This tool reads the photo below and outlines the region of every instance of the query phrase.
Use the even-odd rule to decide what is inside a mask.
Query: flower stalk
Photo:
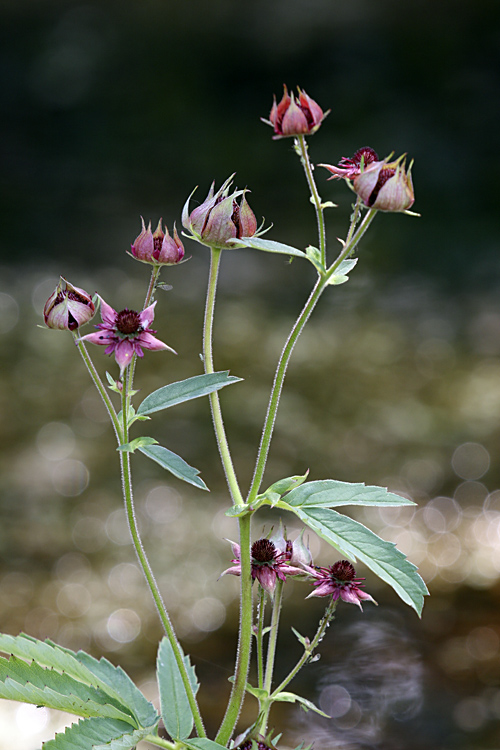
[[[176,634],[148,559],[139,533],[133,497],[130,457],[129,451],[119,451],[123,494],[127,519],[134,547],[140,567],[146,580],[154,601],[166,635],[171,645],[187,696],[192,713],[196,729],[199,737],[207,737],[195,695],[191,686]],[[130,402],[130,383],[132,374],[129,368],[125,371],[122,394],[122,435],[125,444],[129,439],[128,414],[128,406]]]

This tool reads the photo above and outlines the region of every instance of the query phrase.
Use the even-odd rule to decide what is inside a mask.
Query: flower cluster
[[[278,580],[285,582],[287,576],[297,576],[313,585],[316,589],[306,598],[331,596],[334,601],[341,599],[346,602],[356,604],[361,607],[360,601],[369,600],[376,604],[375,600],[361,588],[364,578],[357,578],[353,565],[348,560],[341,560],[326,568],[314,566],[309,548],[303,543],[303,530],[293,542],[286,538],[286,532],[280,527],[279,531],[273,536],[260,539],[253,543],[251,550],[251,571],[252,579],[257,580],[262,588],[273,595]],[[224,571],[221,576],[228,574],[241,576],[240,545],[230,540],[234,557],[232,566]]]

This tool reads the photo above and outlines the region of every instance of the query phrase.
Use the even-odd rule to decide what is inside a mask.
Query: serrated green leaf
[[[158,441],[155,439],[150,437],[142,436],[135,439],[125,444],[118,446],[116,450],[126,452],[134,453],[135,450],[142,447],[146,447],[152,445],[158,444]]]
[[[137,728],[137,723],[131,711],[101,690],[78,681],[66,674],[62,674],[51,668],[43,668],[34,661],[29,664],[12,655],[9,660],[0,656],[0,698],[14,700],[48,707],[84,717],[100,717],[120,719]]]
[[[89,718],[72,725],[66,729],[64,733],[58,733],[55,738],[43,744],[43,750],[131,750],[155,728],[149,728],[133,729],[130,725],[115,719]]]
[[[327,718],[331,718],[330,716],[317,707],[310,701],[294,693],[285,691],[278,694],[273,700],[275,702],[287,702],[292,703],[299,702],[306,711],[311,710]]]
[[[157,677],[159,690],[161,714],[166,728],[171,737],[176,740],[184,740],[191,734],[194,724],[194,719],[187,695],[171,644],[165,636],[160,643],[157,660]],[[194,668],[190,662],[189,656],[183,655],[183,659],[188,675],[190,684],[194,694],[198,691],[199,687]]]
[[[226,242],[234,247],[246,247],[263,251],[307,258],[307,255],[303,251],[288,245],[275,241],[254,237],[244,237],[240,239],[231,239]]]
[[[138,408],[137,413],[140,415],[147,415],[170,407],[180,403],[207,395],[231,384],[242,381],[242,379],[234,376],[230,376],[228,371],[224,371],[196,376],[164,386],[147,396]]]
[[[420,616],[423,606],[423,597],[428,591],[416,568],[395,545],[382,539],[360,523],[329,508],[321,507],[299,507],[289,506],[290,510],[296,514],[305,524],[345,556],[353,561],[360,560],[378,576],[392,587],[405,603],[413,607]]]
[[[160,445],[154,445],[145,447],[139,447],[139,451],[149,458],[157,463],[178,478],[199,488],[208,491],[208,488],[202,479],[198,476],[201,473],[196,468],[192,467],[179,456]]]
[[[223,746],[216,742],[206,738],[195,738],[191,739],[183,740],[186,747],[192,750],[226,750],[225,746]]]
[[[117,695],[122,703],[133,711],[139,725],[146,728],[155,726],[159,722],[159,717],[152,703],[146,699],[143,694],[123,669],[115,666],[103,657],[98,660],[82,650],[75,654],[76,659],[88,668],[99,680],[100,684],[106,686],[107,691]]]
[[[347,505],[378,506],[393,506],[416,505],[412,500],[390,492],[385,487],[367,486],[363,483],[350,483],[329,479],[307,482],[289,492],[284,499],[287,504],[296,507],[335,507]]]
[[[153,706],[144,696],[121,667],[116,667],[102,657],[99,661],[82,650],[77,653],[47,640],[43,642],[25,634],[14,636],[0,633],[0,651],[25,659],[34,660],[38,665],[49,667],[86,685],[96,687],[111,698],[117,706],[122,704],[135,716],[138,725],[145,727],[156,724],[158,716]]]
[[[25,634],[14,636],[0,633],[0,652],[13,655],[23,659],[32,660],[42,666],[50,667],[59,672],[63,672],[85,684],[100,688],[105,688],[96,676],[75,658],[75,654],[67,649],[62,648],[47,640],[43,642]]]

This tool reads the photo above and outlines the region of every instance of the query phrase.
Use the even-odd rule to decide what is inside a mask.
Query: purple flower
[[[292,542],[287,543],[287,547],[282,550],[271,539],[263,538],[253,543],[251,550],[251,564],[252,578],[257,579],[260,585],[272,595],[275,589],[277,580],[286,581],[286,575],[304,575],[304,569],[291,564],[293,559]],[[221,575],[229,574],[241,576],[240,545],[231,541],[234,557],[232,561],[234,565],[224,571]]]
[[[390,156],[381,162],[375,151],[369,147],[363,147],[356,152],[352,158],[343,157],[337,167],[326,164],[320,164],[332,173],[331,179],[343,179],[351,180],[354,192],[358,194],[365,206],[383,211],[404,212],[411,208],[415,200],[411,172],[413,161],[407,171],[405,164],[405,153],[393,162],[389,162]]]
[[[94,344],[106,346],[105,354],[114,354],[116,361],[120,368],[121,375],[130,363],[134,354],[143,358],[143,349],[158,350],[167,350],[176,353],[173,349],[152,335],[157,332],[149,328],[154,318],[154,312],[155,302],[140,313],[126,308],[117,312],[100,297],[102,323],[96,326],[98,331],[81,337],[78,341],[87,341]]]
[[[354,154],[352,158],[348,157],[343,157],[337,166],[322,164],[317,165],[324,167],[330,171],[333,176],[327,179],[347,179],[351,180],[358,175],[371,164],[380,160],[377,154],[371,147],[362,147]]]
[[[91,320],[95,313],[95,307],[91,296],[84,290],[74,286],[61,276],[60,280],[56,288],[45,304],[44,311],[44,319],[46,326],[50,328],[74,331],[79,327]]]
[[[316,567],[308,567],[307,570],[315,580],[313,584],[318,588],[306,598],[332,596],[334,601],[340,599],[348,603],[352,603],[358,605],[362,610],[361,601],[367,600],[377,604],[371,596],[362,590],[361,586],[364,585],[360,582],[366,579],[356,577],[356,572],[352,564],[346,560],[342,560],[326,568]]]

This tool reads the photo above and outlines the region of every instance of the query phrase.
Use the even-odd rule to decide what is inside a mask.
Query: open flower
[[[272,595],[275,589],[277,580],[286,581],[286,575],[304,575],[304,569],[291,564],[293,554],[291,549],[281,551],[271,539],[263,538],[253,543],[251,550],[251,564],[252,578],[257,579],[260,585]],[[232,561],[234,565],[223,572],[220,576],[228,574],[241,576],[240,545],[231,541],[234,558]]]
[[[337,166],[325,164],[319,164],[318,166],[324,167],[332,173],[332,177],[327,179],[347,179],[351,180],[358,175],[371,164],[380,160],[377,154],[371,147],[362,147],[351,157],[343,157]]]
[[[182,216],[182,222],[184,227],[192,233],[192,239],[210,247],[219,248],[229,248],[227,240],[255,236],[257,229],[257,220],[246,199],[246,190],[235,190],[229,194],[234,174],[224,182],[216,194],[214,191],[215,183],[213,183],[205,201],[190,213],[189,208],[189,202],[193,192],[184,205]]]
[[[155,302],[140,313],[126,308],[117,312],[100,297],[102,324],[96,325],[98,331],[81,337],[78,341],[87,341],[94,344],[106,346],[105,353],[115,355],[116,361],[120,368],[121,374],[130,363],[134,354],[143,358],[143,349],[158,350],[168,350],[175,353],[173,349],[152,335],[157,332],[149,328],[154,318]]]
[[[411,175],[412,161],[407,172],[405,164],[405,153],[394,161],[390,162],[389,157],[381,161],[375,151],[369,147],[363,147],[356,152],[352,158],[343,157],[337,166],[323,164],[317,165],[324,167],[333,174],[329,179],[346,179],[351,181],[353,189],[362,200],[365,206],[383,211],[406,212],[414,203],[414,193]]]
[[[43,313],[46,326],[53,329],[57,329],[74,331],[79,327],[91,320],[95,313],[95,307],[91,296],[84,290],[74,286],[61,276],[59,282],[54,291],[45,304]]]
[[[332,596],[333,600],[341,599],[346,602],[356,604],[362,609],[361,602],[367,600],[377,604],[374,599],[361,588],[364,578],[356,578],[356,572],[352,564],[346,560],[341,560],[330,566],[325,568],[319,567],[309,567],[308,571],[315,580],[312,584],[317,588],[306,598]]]
[[[321,107],[310,97],[298,87],[298,98],[294,97],[293,91],[290,95],[285,84],[283,96],[279,104],[276,104],[276,96],[268,120],[261,118],[263,122],[272,126],[275,133],[273,140],[291,136],[310,135],[316,132],[330,110],[324,113]]]
[[[151,223],[146,227],[144,221],[141,216],[142,224],[142,231],[136,239],[131,247],[131,253],[137,260],[157,266],[178,264],[184,257],[184,248],[177,233],[174,222],[173,237],[170,236],[166,226],[164,233],[162,229],[162,220],[161,218],[154,233],[151,230]]]

